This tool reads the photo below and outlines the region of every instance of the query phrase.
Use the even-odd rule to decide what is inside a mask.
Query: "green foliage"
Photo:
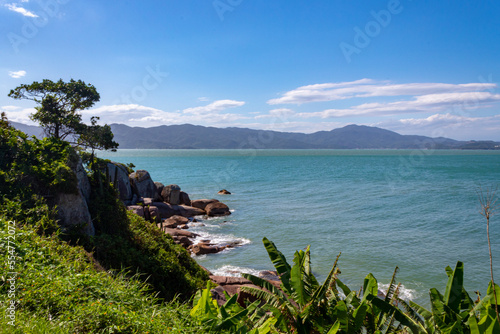
[[[130,272],[141,274],[143,279],[157,292],[159,297],[170,300],[176,297],[187,301],[204,283],[208,278],[207,274],[191,257],[187,251],[179,245],[175,244],[172,238],[159,230],[155,225],[147,222],[142,218],[130,212],[126,212],[129,224],[125,233],[117,234],[100,234],[94,237],[92,243],[88,247],[94,252],[94,256],[107,268],[117,270],[125,268]]]
[[[401,301],[397,296],[397,288],[395,284],[395,272],[385,299],[378,299],[378,283],[371,273],[365,279],[362,291],[358,292],[352,291],[338,279],[338,256],[324,283],[319,285],[311,270],[310,247],[296,252],[294,256],[293,266],[289,265],[284,256],[270,240],[264,238],[263,242],[270,258],[278,273],[281,283],[279,289],[267,281],[249,274],[243,274],[243,276],[262,289],[243,287],[242,291],[250,293],[265,303],[262,309],[272,312],[276,320],[276,327],[284,332],[301,333],[351,333],[366,332],[370,333],[396,331],[403,331],[407,328],[415,333],[423,332],[419,323],[407,316],[397,305]]]
[[[100,96],[95,87],[80,80],[76,81],[72,79],[68,82],[60,80],[56,82],[46,79],[41,82],[34,82],[28,85],[26,84],[21,85],[10,91],[9,96],[15,99],[26,99],[31,100],[37,103],[36,112],[31,115],[31,119],[39,123],[47,136],[59,140],[71,139],[78,147],[90,148],[93,156],[95,149],[114,150],[119,146],[113,139],[113,133],[108,125],[101,126],[96,124],[99,117],[91,117],[91,125],[87,125],[82,122],[82,116],[77,112],[91,107],[100,100]]]
[[[23,133],[9,126],[0,128],[0,182],[0,190],[8,199],[18,196],[31,197],[32,192],[46,196],[50,196],[58,192],[73,193],[77,192],[77,182],[75,172],[70,168],[78,158],[74,150],[68,143],[52,138],[45,138],[41,140],[34,137],[29,138]]]
[[[123,204],[117,197],[117,193],[104,174],[98,170],[105,165],[98,161],[97,170],[90,175],[91,193],[90,210],[97,235],[89,240],[80,240],[106,268],[120,271],[123,267],[132,273],[138,273],[159,294],[158,296],[170,301],[176,297],[187,301],[208,279],[207,273],[202,269],[182,246],[176,244],[171,237],[159,230],[157,226],[126,210]]]
[[[270,317],[258,307],[259,302],[257,301],[249,305],[244,308],[237,303],[237,294],[230,298],[226,295],[228,299],[224,305],[219,306],[217,302],[213,300],[210,291],[211,287],[211,283],[207,281],[207,287],[199,293],[190,314],[195,319],[200,323],[204,325],[207,330],[218,332],[225,331],[236,334],[264,334],[277,332],[274,326],[277,320],[273,317]]]
[[[64,139],[68,136],[80,133],[82,121],[81,116],[78,111],[92,107],[94,103],[99,101],[100,97],[95,87],[80,80],[76,81],[72,79],[66,83],[61,79],[56,82],[46,79],[41,82],[34,82],[28,85],[26,84],[21,85],[10,91],[9,96],[15,99],[26,99],[31,100],[40,105],[35,108],[38,111],[31,116],[32,119],[40,124],[46,134],[57,139]]]
[[[251,294],[259,300],[247,306],[247,313],[241,313],[243,309],[232,308],[237,296],[231,297],[225,305],[220,307],[211,298],[208,286],[201,294],[190,315],[212,330],[229,329],[236,334],[242,327],[246,330],[258,328],[257,321],[249,314],[266,314],[259,324],[265,321],[271,323],[270,330],[291,333],[348,333],[425,333],[429,334],[446,333],[485,333],[489,334],[500,333],[500,327],[496,319],[495,293],[500,298],[500,287],[490,283],[487,295],[475,305],[463,287],[464,263],[458,262],[454,270],[447,266],[446,270],[449,279],[443,296],[435,289],[430,289],[431,311],[411,302],[406,302],[398,297],[399,286],[396,282],[397,267],[394,273],[385,298],[378,297],[378,282],[372,274],[367,274],[361,291],[352,291],[336,276],[339,272],[337,268],[338,257],[324,283],[320,285],[311,272],[310,263],[310,248],[298,251],[294,254],[293,266],[289,265],[285,257],[272,242],[264,237],[263,242],[270,258],[278,273],[281,283],[279,289],[267,281],[249,274],[242,275],[261,289],[243,287],[242,291]]]
[[[498,297],[500,297],[500,289],[496,284],[494,289],[491,281],[486,296],[475,305],[471,299],[463,286],[463,281],[464,267],[462,262],[458,262],[454,270],[449,267],[446,268],[448,279],[444,295],[434,288],[430,290],[431,311],[429,311],[413,302],[410,302],[411,307],[424,319],[425,325],[426,333],[471,333],[475,334],[484,333],[491,334],[496,333],[500,333],[500,326],[496,318],[495,305],[495,290]]]
[[[8,263],[8,257],[15,253],[14,269],[9,271],[20,273],[16,276],[14,289],[15,297],[8,294],[12,291],[7,270],[0,278],[0,311],[3,315],[0,320],[0,332],[5,333],[167,333],[171,332],[194,333],[203,332],[203,328],[190,320],[188,307],[176,301],[164,304],[150,292],[149,286],[142,282],[137,276],[130,278],[121,271],[113,274],[100,270],[90,254],[80,247],[73,247],[63,242],[55,235],[42,237],[29,225],[13,227],[7,220],[0,218],[0,263]],[[13,298],[17,301],[15,327],[8,324],[10,320],[4,316],[8,306]],[[14,253],[10,253],[6,243],[9,236],[13,236]]]
[[[90,126],[82,124],[79,133],[80,135],[77,141],[78,145],[91,149],[91,160],[93,163],[94,154],[95,150],[110,150],[115,151],[119,144],[113,141],[114,136],[109,125],[100,126],[96,124],[98,119],[99,121],[99,117],[92,117]]]

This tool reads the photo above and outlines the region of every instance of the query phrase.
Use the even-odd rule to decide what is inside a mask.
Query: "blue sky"
[[[309,133],[354,124],[377,126],[405,134],[416,134],[464,139],[500,140],[500,54],[500,1],[348,0],[316,0],[310,1],[286,0],[181,0],[173,1],[47,0],[0,0],[0,111],[5,111],[11,120],[28,123],[34,103],[10,99],[7,93],[20,84],[47,79],[80,79],[95,86],[102,99],[91,109],[82,112],[86,120],[92,115],[100,116],[102,123],[118,123],[144,127],[187,123],[219,127],[233,126]]]

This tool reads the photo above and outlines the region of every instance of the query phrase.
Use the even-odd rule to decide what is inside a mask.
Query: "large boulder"
[[[191,217],[203,215],[205,214],[205,211],[197,208],[185,205],[179,205],[173,207],[177,207],[179,211],[181,216],[188,217],[188,218]]]
[[[55,195],[53,203],[56,207],[58,223],[62,228],[64,230],[69,230],[73,228],[78,228],[83,233],[87,235],[94,235],[95,231],[88,207],[88,200],[90,196],[90,184],[85,172],[81,159],[77,159],[73,164],[69,164],[76,176],[77,182],[77,186],[75,191],[71,193],[59,193]]]
[[[205,211],[197,208],[183,205],[173,205],[168,203],[158,202],[152,202],[153,206],[157,207],[159,212],[160,218],[163,219],[169,218],[176,215],[182,216],[187,218],[205,214]]]
[[[191,201],[191,206],[194,207],[204,210],[206,210],[205,209],[207,205],[212,203],[219,202],[217,199],[197,199],[199,200],[195,200]]]
[[[162,220],[160,218],[159,209],[155,206],[147,206],[149,213],[150,221],[154,223],[158,223]]]
[[[178,205],[181,204],[180,201],[180,195],[181,189],[178,185],[172,184],[171,185],[165,186],[161,192],[161,196],[164,202],[174,205]]]
[[[162,201],[161,193],[164,187],[164,185],[162,183],[158,182],[154,182],[154,184],[156,188],[156,196],[152,199],[155,201]]]
[[[132,199],[133,194],[129,179],[129,175],[127,170],[125,166],[119,163],[113,162],[107,163],[107,172],[111,181],[115,186],[118,191],[120,200],[129,203]]]
[[[179,244],[185,248],[187,248],[193,245],[193,243],[188,237],[184,236],[173,236],[174,242],[177,244]]]
[[[167,234],[171,235],[173,237],[180,237],[184,236],[190,238],[194,238],[198,236],[198,234],[184,230],[168,228],[163,228],[162,226],[161,230]]]
[[[132,188],[135,193],[139,197],[155,198],[157,190],[156,186],[152,180],[148,171],[144,170],[137,170],[136,172],[129,174],[129,178]]]
[[[172,205],[162,202],[154,202],[153,205],[154,206],[158,208],[160,219],[166,219],[178,214]]]
[[[220,252],[225,249],[225,247],[214,245],[212,245],[208,243],[198,243],[190,248],[193,254],[197,255],[201,255],[217,253]]]
[[[79,192],[78,194],[74,194],[60,193],[55,196],[55,202],[57,209],[57,215],[58,223],[65,231],[76,227],[80,228],[82,233],[89,235],[94,235],[95,231],[88,208],[87,204],[83,195]]]
[[[75,169],[77,180],[78,188],[82,195],[85,199],[87,203],[88,205],[90,201],[91,189],[91,185],[84,167],[83,166],[81,159],[79,159],[75,167]]]
[[[180,194],[179,200],[180,204],[187,205],[187,206],[191,206],[191,201],[189,195],[185,192],[181,191]]]
[[[219,202],[209,203],[205,208],[206,214],[209,216],[223,216],[230,215],[231,213],[228,206],[226,204]]]
[[[176,228],[181,225],[184,225],[189,223],[189,219],[185,217],[176,215],[173,216],[163,221],[162,225],[165,227],[172,228]]]
[[[143,206],[137,205],[129,205],[131,206],[127,206],[127,210],[131,211],[136,214],[144,218],[145,218],[145,211]]]

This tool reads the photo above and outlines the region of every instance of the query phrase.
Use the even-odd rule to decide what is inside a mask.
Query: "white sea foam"
[[[412,300],[416,298],[417,296],[417,291],[412,289],[407,288],[403,285],[400,285],[399,290],[399,298],[400,298],[406,301]],[[389,287],[389,284],[385,284],[379,283],[378,285],[378,289],[385,294],[386,294]]]
[[[214,269],[209,269],[214,275],[219,276],[224,276],[239,277],[243,276],[240,274],[246,273],[251,274],[255,276],[259,276],[259,271],[254,269],[229,265],[222,265],[224,266]]]
[[[198,231],[196,232],[199,236],[195,238],[193,242],[195,244],[204,240],[210,240],[210,243],[220,246],[235,245],[240,246],[249,244],[252,242],[248,239],[239,237],[229,234],[217,234],[209,233],[205,231]]]

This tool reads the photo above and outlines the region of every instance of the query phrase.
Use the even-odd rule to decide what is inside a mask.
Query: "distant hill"
[[[402,135],[395,132],[375,127],[351,125],[329,131],[322,131],[310,134],[283,132],[230,127],[224,128],[206,127],[186,124],[154,127],[149,128],[133,127],[121,124],[111,124],[111,128],[120,148],[137,149],[408,149],[425,148],[448,149],[500,149],[500,143],[489,141],[459,141],[441,137],[435,138],[413,135]],[[12,122],[13,126],[29,134],[38,136],[42,133],[38,127]]]
[[[29,136],[35,136],[40,138],[43,137],[43,132],[41,128],[37,126],[28,125],[20,123],[14,122],[10,122],[13,127],[25,133]]]

